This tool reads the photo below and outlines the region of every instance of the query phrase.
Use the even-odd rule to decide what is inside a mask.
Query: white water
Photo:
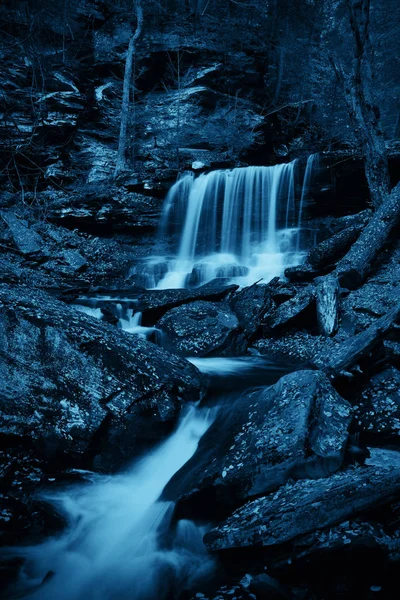
[[[147,277],[146,287],[169,288],[193,287],[204,284],[217,277],[228,278],[240,285],[248,285],[260,279],[267,282],[275,276],[282,276],[285,268],[302,263],[305,253],[300,242],[303,208],[308,198],[312,174],[317,164],[317,155],[312,155],[307,162],[300,195],[296,200],[297,161],[269,167],[250,167],[213,171],[195,178],[192,173],[184,175],[171,189],[165,201],[162,223],[160,227],[160,238],[165,241],[171,235],[180,239],[173,257],[152,257],[142,271]]]
[[[166,549],[160,544],[160,535],[169,525],[174,504],[167,502],[157,502],[161,492],[172,476],[194,454],[199,440],[211,424],[214,417],[210,411],[191,407],[175,432],[169,439],[123,474],[111,476],[102,476],[91,474],[92,482],[75,486],[48,498],[65,516],[70,524],[63,534],[35,547],[12,549],[11,553],[27,558],[15,594],[35,600],[161,600],[170,592],[169,585],[175,583],[178,590],[212,572],[213,563],[206,553],[202,541],[204,530],[188,521],[179,521],[174,538]],[[40,584],[48,573],[47,582]]]
[[[122,330],[126,331],[129,333],[137,335],[145,339],[153,332],[158,330],[154,327],[146,327],[141,325],[142,317],[142,313],[129,309],[128,314],[126,319],[120,317],[119,324]]]
[[[232,374],[242,374],[247,371],[252,371],[258,366],[264,366],[265,362],[260,356],[260,358],[252,356],[248,357],[244,357],[227,358],[223,357],[199,358],[188,358],[188,360],[202,372],[207,374],[224,376]]]

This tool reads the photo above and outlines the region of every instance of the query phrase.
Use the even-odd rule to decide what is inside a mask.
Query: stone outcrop
[[[0,430],[2,437],[33,445],[41,457],[53,461],[62,455],[67,462],[72,458],[78,463],[96,464],[100,467],[114,468],[166,434],[174,424],[183,402],[199,398],[200,381],[198,372],[192,365],[145,341],[85,315],[41,292],[22,286],[10,286],[2,284],[0,288],[1,332],[0,368],[2,382]]]

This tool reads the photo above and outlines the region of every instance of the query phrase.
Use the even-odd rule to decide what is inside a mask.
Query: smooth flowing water
[[[296,183],[300,170],[297,161],[268,167],[251,167],[212,171],[196,178],[193,173],[185,174],[171,189],[166,198],[159,235],[162,240],[170,239],[175,240],[175,251],[172,256],[151,258],[140,271],[145,279],[145,287],[171,288],[194,287],[204,284],[215,278],[228,278],[242,285],[251,284],[260,279],[267,283],[273,276],[282,276],[285,268],[302,263],[305,253],[300,240],[304,206],[309,196],[311,178],[318,164],[317,155],[311,155],[308,160],[300,188]],[[297,187],[302,192],[296,194]]]
[[[157,448],[122,474],[111,476],[90,474],[91,482],[74,486],[46,498],[64,515],[68,522],[68,527],[64,533],[38,546],[13,549],[11,552],[26,559],[17,588],[10,592],[10,597],[22,597],[37,600],[160,600],[175,590],[180,591],[213,571],[213,562],[206,553],[202,540],[205,530],[188,521],[179,521],[174,534],[166,547],[162,542],[162,535],[169,527],[174,503],[157,501],[161,492],[170,479],[194,453],[200,439],[212,423],[216,410],[191,407],[186,412],[174,434]]]

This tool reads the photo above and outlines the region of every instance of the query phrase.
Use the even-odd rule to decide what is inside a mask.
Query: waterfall
[[[312,173],[319,155],[311,155],[307,161],[301,192],[296,202],[296,184],[298,161],[267,167],[253,166],[228,170],[218,170],[202,174],[196,179],[192,173],[183,175],[171,189],[166,198],[159,234],[162,240],[171,239],[174,245],[172,256],[148,260],[142,274],[148,287],[168,288],[195,287],[206,283],[215,278],[227,278],[245,286],[261,279],[267,283],[273,276],[282,276],[285,268],[302,263],[305,252],[300,243],[300,233],[303,209],[308,197]]]
[[[200,439],[212,423],[215,410],[190,407],[177,429],[166,441],[127,471],[119,475],[107,476],[90,473],[91,483],[83,484],[59,491],[56,495],[46,497],[64,514],[69,527],[59,536],[37,546],[8,549],[10,554],[26,558],[17,587],[10,592],[9,598],[22,596],[31,600],[84,600],[88,598],[103,600],[145,600],[170,597],[173,584],[179,590],[212,572],[214,565],[202,542],[205,529],[185,520],[178,522],[174,537],[165,545],[161,544],[162,534],[169,528],[174,503],[157,501],[161,492],[170,479],[194,453]]]

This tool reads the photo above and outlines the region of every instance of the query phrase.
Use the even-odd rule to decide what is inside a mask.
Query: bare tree
[[[143,26],[143,12],[141,0],[135,0],[136,20],[137,22],[135,31],[129,42],[125,65],[123,88],[123,93],[121,111],[121,118],[117,158],[114,177],[126,169],[126,158],[127,132],[129,116],[130,96],[133,65],[133,61],[136,51],[136,44],[142,32]]]

